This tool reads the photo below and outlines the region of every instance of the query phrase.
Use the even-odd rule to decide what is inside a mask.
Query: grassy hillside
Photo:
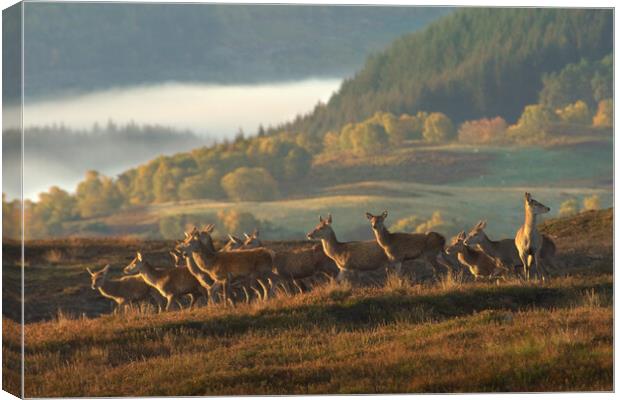
[[[396,40],[385,50],[369,58],[363,68],[344,84],[325,106],[319,106],[310,114],[282,127],[286,130],[322,134],[350,122],[358,122],[369,117],[378,110],[389,111],[398,115],[404,113],[413,114],[421,110],[427,111],[440,110],[456,121],[499,115],[510,121],[514,121],[525,105],[537,102],[543,75],[563,68],[566,64],[576,62],[583,58],[598,59],[612,52],[612,10],[542,9],[468,8],[460,10],[435,22],[422,31],[410,34]]]
[[[205,81],[225,83],[277,81],[313,76],[345,76],[357,69],[369,53],[378,50],[400,35],[417,30],[437,18],[450,12],[451,8],[319,6],[171,4],[28,4],[25,8],[25,54],[29,61],[25,69],[27,96],[59,94],[65,91],[79,91],[175,80],[187,82]]]
[[[552,281],[543,285],[510,279],[496,284],[466,282],[457,276],[434,282],[416,283],[391,277],[381,286],[363,287],[326,283],[305,294],[290,295],[283,293],[265,303],[242,304],[233,309],[219,305],[156,315],[150,308],[137,308],[122,315],[110,315],[109,301],[99,298],[91,288],[84,267],[112,263],[116,275],[138,247],[154,260],[161,260],[172,243],[111,240],[35,241],[26,246],[26,383],[26,396],[195,395],[339,393],[363,393],[612,390],[613,298],[612,209],[544,222],[540,228],[556,240],[559,270],[554,271]],[[17,367],[17,325],[4,314],[4,386],[10,388],[18,382],[11,369]],[[17,273],[18,246],[4,242],[4,277]],[[292,243],[272,243],[278,248]]]

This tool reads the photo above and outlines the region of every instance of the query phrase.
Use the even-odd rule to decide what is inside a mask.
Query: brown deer
[[[205,240],[201,239],[201,235],[210,235],[206,231],[199,232],[195,230],[191,234],[186,233],[186,239],[178,246],[179,250],[192,255],[197,267],[202,271],[208,274],[213,281],[221,285],[223,289],[225,301],[228,301],[228,291],[230,282],[234,280],[241,280],[246,279],[251,282],[258,282],[264,290],[264,299],[267,295],[267,289],[261,279],[270,279],[275,277],[273,271],[273,261],[274,255],[272,251],[262,248],[224,252],[217,252],[205,245]]]
[[[435,232],[424,233],[390,233],[383,223],[389,214],[385,211],[380,215],[374,215],[367,212],[366,216],[370,223],[377,242],[383,250],[399,275],[401,274],[402,263],[406,260],[410,260],[422,257],[433,266],[436,272],[438,269],[437,257],[443,250],[445,243],[445,238],[441,235]]]
[[[124,307],[128,306],[135,301],[143,301],[153,299],[159,307],[160,304],[158,296],[149,285],[144,282],[140,277],[134,276],[129,276],[118,279],[109,279],[109,274],[110,266],[108,263],[104,268],[96,272],[92,272],[89,267],[86,269],[91,277],[91,289],[99,291],[102,296],[112,300],[116,303],[116,311]]]
[[[307,234],[307,238],[311,240],[320,240],[325,254],[335,262],[339,270],[336,280],[339,282],[348,278],[349,274],[355,275],[388,267],[390,263],[383,249],[375,241],[339,242],[331,226],[332,222],[332,217],[330,213],[326,220],[319,216],[319,223],[312,231]]]
[[[499,262],[517,276],[521,276],[521,269],[523,265],[516,246],[514,239],[503,239],[496,241],[491,240],[484,231],[486,227],[486,221],[481,220],[471,229],[464,241],[465,245],[478,249]],[[552,268],[557,269],[554,259],[556,251],[556,247],[552,239],[546,235],[542,235],[542,247],[540,253],[540,262]]]
[[[208,299],[209,293],[201,285],[186,267],[177,268],[162,270],[157,269],[149,264],[143,257],[140,251],[136,256],[124,269],[125,274],[136,274],[144,280],[144,282],[156,289],[167,301],[165,309],[169,311],[173,303],[176,303],[181,296],[188,295],[190,298],[190,310],[201,295]]]
[[[477,281],[480,277],[487,278],[492,278],[504,275],[509,270],[507,268],[484,253],[484,252],[475,250],[464,244],[464,240],[466,237],[465,231],[461,231],[457,236],[453,238],[449,246],[445,249],[445,253],[449,256],[456,256],[459,262],[467,267]]]
[[[525,280],[529,280],[530,276],[530,271],[533,265],[538,278],[544,280],[546,275],[548,278],[548,273],[543,265],[540,261],[540,255],[543,243],[542,235],[537,231],[536,218],[538,215],[548,213],[551,209],[532,198],[530,193],[525,192],[524,197],[525,222],[518,230],[515,237],[515,244],[524,267]]]

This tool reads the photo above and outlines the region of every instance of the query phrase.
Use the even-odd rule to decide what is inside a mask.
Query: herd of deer
[[[550,209],[532,198],[529,193],[524,193],[525,222],[518,230],[514,239],[491,241],[485,233],[486,222],[479,221],[467,235],[463,230],[446,246],[444,237],[437,233],[392,233],[384,226],[387,210],[380,215],[366,213],[376,240],[348,242],[339,242],[332,227],[332,216],[319,217],[319,224],[307,235],[308,239],[321,241],[315,245],[275,251],[262,245],[257,230],[243,241],[230,235],[228,243],[219,250],[215,248],[211,235],[215,225],[209,225],[201,230],[195,228],[180,241],[170,253],[175,261],[175,268],[155,268],[140,253],[124,268],[124,272],[131,275],[116,279],[108,279],[110,264],[97,272],[87,269],[91,276],[92,286],[104,296],[115,301],[119,307],[151,298],[159,304],[161,297],[166,299],[165,309],[170,310],[184,296],[190,297],[190,309],[201,296],[209,303],[221,299],[227,304],[244,295],[247,302],[254,296],[264,300],[273,294],[276,287],[305,289],[304,279],[321,275],[333,278],[338,282],[361,277],[368,272],[393,270],[400,276],[404,262],[417,259],[431,263],[435,272],[466,270],[477,280],[481,278],[496,279],[513,273],[529,281],[532,267],[540,280],[548,277],[547,267],[554,267],[555,245],[551,239],[539,233],[536,226],[536,215],[548,213]]]

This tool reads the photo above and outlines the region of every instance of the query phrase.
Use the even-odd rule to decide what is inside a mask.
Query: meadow
[[[26,271],[26,311],[44,308],[26,327],[26,396],[203,395],[246,394],[472,392],[502,391],[609,391],[613,389],[613,210],[584,212],[574,217],[547,221],[539,227],[556,241],[560,269],[554,271],[551,281],[543,284],[510,279],[496,283],[472,283],[459,274],[432,281],[416,281],[389,276],[384,284],[366,287],[330,282],[315,287],[311,292],[293,295],[282,292],[268,301],[228,307],[221,305],[157,314],[149,307],[137,307],[115,316],[90,287],[84,267],[111,261],[117,270],[138,247],[155,257],[163,256],[168,242],[110,239],[33,242]],[[16,339],[9,334],[4,337],[5,382],[12,382],[10,368],[17,366]],[[7,334],[17,325],[5,316],[3,321]],[[13,248],[5,243],[9,256]]]

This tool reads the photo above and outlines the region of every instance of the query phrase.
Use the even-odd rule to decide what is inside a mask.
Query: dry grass
[[[26,325],[26,396],[186,395],[341,393],[364,393],[581,390],[612,390],[612,276],[560,278],[546,285],[515,283],[457,283],[414,286],[404,279],[389,275],[385,287],[360,288],[329,282],[309,293],[292,296],[282,293],[266,302],[242,304],[235,308],[219,306],[159,314],[139,309],[93,319],[61,315],[55,320]]]

